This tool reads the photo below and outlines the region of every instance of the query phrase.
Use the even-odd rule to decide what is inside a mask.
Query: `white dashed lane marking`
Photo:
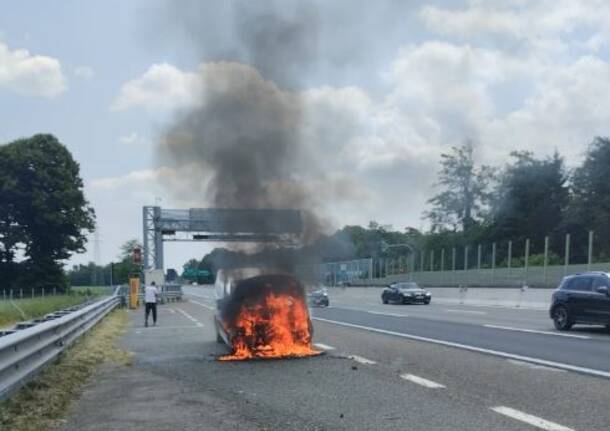
[[[192,299],[189,299],[189,302],[191,302],[212,311],[216,309],[215,308],[211,306],[200,302]]]
[[[314,343],[314,346],[325,351],[335,350],[335,348],[331,346],[321,343]]]
[[[491,410],[511,418],[528,424],[543,430],[552,431],[575,431],[572,429],[561,425],[518,410],[503,406],[496,407],[492,407]]]
[[[201,327],[205,326],[203,324],[188,313],[185,311],[179,308],[177,308],[177,312],[178,311],[182,314],[188,319],[195,323],[197,327]]]
[[[361,364],[368,365],[373,365],[377,364],[377,362],[357,355],[349,355],[348,358],[357,362]]]
[[[590,336],[573,334],[567,334],[555,332],[547,331],[535,330],[523,328],[510,327],[497,325],[485,324],[484,327],[495,329],[499,329],[513,331],[529,333],[537,334],[558,336],[574,338],[585,339],[590,339]]]
[[[424,378],[411,374],[402,374],[399,376],[403,379],[431,389],[438,389],[445,388],[446,386]]]
[[[454,313],[461,313],[472,314],[483,315],[487,314],[487,312],[471,310],[467,310],[449,309],[444,310],[447,312]]]

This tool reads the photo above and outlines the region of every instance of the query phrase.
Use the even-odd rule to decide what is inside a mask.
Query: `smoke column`
[[[300,82],[300,76],[315,59],[317,22],[315,12],[309,8],[299,7],[288,16],[244,4],[235,8],[235,34],[241,61],[218,61],[201,63],[196,78],[197,103],[191,108],[178,114],[159,141],[157,148],[158,163],[178,171],[187,165],[197,183],[192,189],[205,189],[204,201],[207,206],[221,208],[290,208],[303,210],[304,238],[307,243],[318,236],[324,223],[318,213],[317,191],[306,183],[316,169],[315,156],[302,138],[304,108],[299,92],[289,90]],[[197,24],[197,15],[205,11],[196,3],[180,3],[180,9],[173,8],[174,19],[178,16],[183,31],[188,32],[196,51],[204,42]]]

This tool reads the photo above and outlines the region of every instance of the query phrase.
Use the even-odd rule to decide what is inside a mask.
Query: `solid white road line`
[[[506,360],[513,365],[522,366],[532,369],[539,370],[544,370],[554,372],[565,372],[565,370],[554,368],[549,367],[535,364],[516,360],[510,359]]]
[[[549,431],[575,431],[572,429],[561,425],[520,411],[509,407],[502,406],[494,407],[490,409],[498,413],[520,421],[541,429]]]
[[[200,302],[195,300],[189,299],[189,302],[191,302],[212,311],[216,309],[215,308],[206,304],[204,304]]]
[[[361,364],[368,365],[374,365],[378,362],[356,355],[349,355],[348,358],[357,362]]]
[[[447,312],[456,313],[460,313],[473,314],[482,315],[487,314],[487,312],[470,310],[465,310],[449,309],[444,310]]]
[[[314,346],[325,351],[335,350],[335,348],[331,346],[321,343],[314,343]]]
[[[408,315],[395,313],[388,313],[375,311],[365,310],[370,314],[381,315],[395,317],[408,317]]]
[[[407,380],[425,387],[432,389],[438,389],[445,388],[445,386],[441,384],[435,382],[415,375],[409,374],[401,374],[400,377],[405,380]]]
[[[514,331],[530,333],[538,334],[559,336],[575,338],[584,339],[590,339],[590,336],[573,334],[567,334],[555,332],[538,330],[533,330],[524,328],[520,328],[503,326],[489,324],[485,324],[484,327]]]
[[[557,368],[610,379],[610,372],[583,367],[521,355],[495,350],[482,348],[475,346],[431,338],[408,334],[344,322],[316,317],[312,317],[313,320],[369,331],[389,335],[420,341],[477,352],[500,357],[528,362],[551,367]]]

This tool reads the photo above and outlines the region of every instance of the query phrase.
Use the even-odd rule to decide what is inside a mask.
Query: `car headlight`
[[[431,293],[427,292],[424,294],[427,296],[431,296]]]

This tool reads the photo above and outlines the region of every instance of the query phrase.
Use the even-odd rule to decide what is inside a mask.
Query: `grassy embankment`
[[[88,287],[86,288],[76,287],[71,289],[69,294],[31,298],[17,299],[10,301],[0,301],[0,328],[9,326],[19,321],[37,318],[49,313],[81,303],[89,299],[106,294],[108,292],[104,288]]]
[[[99,324],[61,355],[60,359],[6,401],[0,404],[0,430],[23,431],[40,431],[52,429],[63,422],[70,403],[79,397],[85,384],[103,362],[112,362],[129,366],[132,354],[116,346],[116,340],[126,329],[128,322],[127,310],[119,310],[110,314]]]

